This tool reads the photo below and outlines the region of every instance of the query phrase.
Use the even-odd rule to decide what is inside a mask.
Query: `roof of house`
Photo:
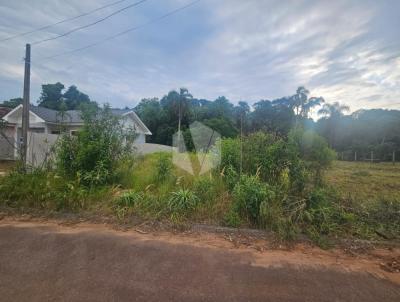
[[[1,106],[0,109],[0,118],[1,118],[8,114],[12,109],[13,108],[5,107]]]
[[[83,123],[83,121],[81,117],[81,112],[77,110],[68,110],[63,113],[65,114],[63,114],[59,111],[37,106],[30,105],[30,111],[32,112],[47,122],[54,123],[64,122],[71,123],[79,123],[77,124]]]
[[[38,106],[31,105],[30,106],[30,111],[48,123],[61,123],[59,122],[74,124],[83,124],[83,121],[81,111],[77,110],[66,110],[63,114],[59,111]],[[151,132],[132,109],[111,109],[111,111],[114,115],[119,116],[131,115],[136,122],[142,127],[145,134],[151,135]],[[3,118],[6,120],[8,115],[9,115],[23,107],[19,104],[13,111],[7,113]]]

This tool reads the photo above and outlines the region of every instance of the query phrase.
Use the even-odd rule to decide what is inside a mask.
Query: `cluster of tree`
[[[73,85],[66,89],[62,83],[58,82],[54,84],[43,84],[41,94],[39,99],[37,102],[38,106],[45,107],[50,109],[59,110],[73,110],[78,109],[84,104],[92,104],[96,103],[90,100],[89,96],[79,91],[77,87]],[[10,108],[14,108],[21,104],[22,104],[23,99],[19,97],[18,98],[14,98],[2,102],[1,106]]]
[[[373,150],[376,158],[387,159],[394,151],[399,152],[396,156],[400,159],[400,111],[379,109],[373,110],[360,110],[350,115],[344,115],[350,108],[340,103],[325,103],[323,97],[310,97],[310,93],[305,87],[299,87],[293,95],[272,100],[260,100],[251,106],[244,100],[235,105],[222,95],[213,101],[193,97],[187,89],[182,88],[178,91],[171,91],[160,99],[156,98],[143,98],[134,109],[153,134],[147,142],[171,145],[173,134],[181,130],[186,142],[190,145],[190,134],[188,130],[189,125],[195,121],[201,122],[220,133],[222,137],[232,138],[241,133],[245,135],[259,131],[269,132],[279,136],[286,136],[292,128],[301,126],[307,129],[313,129],[326,138],[330,147],[344,154],[347,159],[353,158],[356,151],[359,159],[367,158]],[[37,105],[56,110],[67,110],[78,109],[84,104],[97,104],[90,100],[89,96],[79,91],[76,86],[70,86],[67,90],[62,83],[58,83],[42,85],[42,91]],[[309,116],[312,108],[323,105],[319,112],[322,117],[315,123]],[[23,102],[21,98],[15,98],[3,102],[2,106],[14,108]]]
[[[76,86],[71,85],[64,93],[65,87],[62,83],[58,82],[54,84],[48,84],[42,85],[42,90],[41,95],[38,101],[38,106],[45,107],[50,109],[59,110],[72,110],[79,109],[82,104],[87,104],[91,103],[89,96],[79,91]]]
[[[356,158],[359,160],[375,158],[381,160],[391,160],[395,151],[395,158],[400,159],[400,110],[394,110],[377,109],[367,110],[359,110],[350,115],[344,115],[343,112],[348,110],[348,107],[335,103],[331,105],[325,104],[320,113],[328,114],[316,122],[314,126],[317,131],[328,140],[330,146],[340,153],[340,157],[347,160],[352,160]]]
[[[258,131],[272,132],[278,135],[285,136],[297,124],[311,121],[308,116],[311,109],[323,102],[322,98],[309,97],[309,91],[303,87],[299,87],[294,95],[274,100],[262,100],[254,104],[252,110],[247,102],[241,101],[236,105],[232,104],[226,97],[222,96],[213,101],[194,98],[187,89],[183,88],[179,91],[171,91],[160,100],[156,98],[142,100],[134,109],[153,134],[149,142],[171,145],[172,141],[172,136],[178,129],[182,130],[184,138],[188,136],[188,126],[194,121],[199,121],[220,133],[222,137],[234,137],[241,133],[247,134]]]

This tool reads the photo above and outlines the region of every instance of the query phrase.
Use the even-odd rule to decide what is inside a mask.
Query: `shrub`
[[[221,161],[220,165],[222,169],[226,169],[227,167],[231,167],[236,171],[240,172],[240,140],[236,138],[235,139],[229,138],[225,138],[227,139],[223,139],[220,141],[221,147]]]
[[[18,171],[14,171],[1,179],[0,186],[0,200],[8,206],[20,208],[23,207],[40,208],[50,210],[74,210],[85,209],[94,201],[100,201],[108,196],[109,188],[100,187],[95,189],[89,189],[80,185],[80,179],[70,180],[66,180],[52,172],[47,171],[40,169],[34,169],[29,173],[22,173]]]
[[[223,218],[223,221],[224,225],[235,228],[239,227],[242,223],[242,221],[238,213],[232,209],[228,211]]]
[[[340,202],[340,198],[335,190],[328,188],[316,187],[309,195],[307,201],[307,206],[303,214],[304,222],[308,223],[306,229],[309,234],[311,234],[313,239],[319,240],[318,236],[325,235],[336,234],[345,232],[347,228],[352,229],[352,224],[356,217]]]
[[[110,183],[115,177],[116,168],[119,160],[126,154],[132,151],[131,144],[134,132],[133,130],[124,130],[122,123],[111,112],[110,108],[106,106],[102,109],[98,109],[84,110],[82,114],[84,125],[76,138],[65,133],[60,140],[57,150],[57,166],[62,175],[72,178],[79,176],[84,184],[90,186],[100,185]]]
[[[200,177],[196,179],[195,180],[193,184],[193,189],[195,193],[199,198],[200,201],[204,202],[208,202],[214,199],[217,195],[215,182],[219,180],[209,177]]]
[[[155,181],[160,183],[168,179],[172,174],[172,162],[171,155],[167,153],[159,153],[159,156],[156,162],[155,167]]]
[[[223,172],[224,180],[227,186],[229,191],[232,191],[239,180],[239,173],[237,172],[236,171],[233,166],[230,165],[225,167]]]
[[[314,183],[321,184],[323,171],[327,169],[335,158],[336,154],[333,150],[329,148],[327,143],[324,138],[312,131],[304,131],[300,129],[292,130],[289,135],[289,143],[292,148],[297,149],[300,157],[305,163],[307,168],[311,171],[314,177]]]
[[[235,209],[242,217],[246,217],[248,221],[253,223],[257,223],[259,219],[259,215],[260,207],[261,203],[267,199],[272,198],[272,191],[268,190],[266,185],[260,181],[258,177],[252,176],[242,175],[239,182],[235,186],[232,193],[234,204]]]

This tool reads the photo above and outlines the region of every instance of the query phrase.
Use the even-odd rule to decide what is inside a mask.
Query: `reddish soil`
[[[154,231],[149,233],[137,228],[123,231],[113,229],[105,225],[83,223],[71,225],[62,225],[56,221],[24,221],[4,217],[0,222],[0,301],[7,301],[400,301],[400,274],[395,272],[400,253],[399,249],[374,249],[364,253],[350,254],[342,250],[324,250],[301,243],[290,249],[271,249],[265,240],[254,238],[250,241],[229,235],[204,232],[174,234],[169,232]]]

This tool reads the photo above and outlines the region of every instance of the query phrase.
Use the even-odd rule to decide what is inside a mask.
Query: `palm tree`
[[[339,102],[335,102],[331,104],[327,103],[323,105],[323,106],[318,112],[319,115],[323,115],[330,118],[330,119],[334,119],[339,118],[344,115],[344,113],[349,111],[350,110],[349,106],[342,104],[339,103]]]
[[[339,124],[341,117],[343,117],[345,112],[348,112],[350,109],[350,107],[344,104],[340,104],[339,102],[335,102],[331,104],[326,103],[323,106],[318,112],[319,115],[323,115],[327,119],[329,127],[329,145],[333,148],[335,144],[336,130]]]
[[[282,98],[282,102],[287,104],[291,108],[295,111],[296,119],[296,126],[298,123],[298,119],[303,118],[307,119],[310,111],[313,107],[321,105],[325,100],[321,97],[307,97],[311,92],[302,86],[297,88],[296,94],[288,98]]]
[[[180,88],[178,106],[178,119],[179,117],[178,126],[178,134],[180,135],[181,130],[181,126],[182,112],[184,112],[188,110],[189,104],[189,100],[193,98],[193,97],[189,92],[187,88]]]

